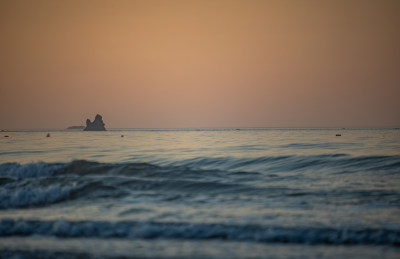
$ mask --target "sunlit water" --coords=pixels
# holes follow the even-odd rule
[[[61,131],[19,131],[1,132],[0,149],[0,256],[41,257],[118,257],[157,258],[373,258],[398,258],[400,241],[400,130],[394,129],[234,129],[164,130],[115,130],[105,132]]]

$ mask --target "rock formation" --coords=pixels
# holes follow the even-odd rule
[[[94,121],[92,123],[89,118],[88,120],[87,118],[86,123],[86,129],[85,127],[84,131],[105,131],[105,125],[102,119],[102,116],[98,114],[97,114]]]

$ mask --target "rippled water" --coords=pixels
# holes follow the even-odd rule
[[[279,258],[397,258],[400,250],[400,130],[392,129],[214,129],[168,130],[115,130],[104,132],[62,131],[36,131],[1,132],[10,137],[0,139],[0,256],[43,257],[116,257],[159,258],[262,258],[266,257]]]

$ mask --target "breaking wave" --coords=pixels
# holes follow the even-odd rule
[[[317,170],[324,168],[330,171],[340,171],[346,169],[346,172],[353,171],[355,172],[377,170],[395,170],[397,173],[400,166],[400,156],[352,156],[344,154],[325,154],[323,155],[302,156],[300,155],[274,156],[250,158],[222,157],[199,157],[191,159],[160,164],[138,163],[101,163],[82,160],[77,160],[67,163],[43,163],[45,162],[23,164],[15,163],[6,163],[0,165],[0,177],[29,178],[51,176],[57,174],[77,174],[81,175],[94,174],[123,174],[127,175],[138,174],[150,174],[182,172],[182,170],[207,170],[231,172],[253,172],[257,173],[268,172],[299,172],[309,170]]]
[[[146,163],[101,163],[82,160],[77,160],[67,163],[31,163],[27,164],[9,163],[0,165],[0,209],[33,207],[34,206],[45,206],[69,200],[89,200],[103,198],[119,198],[139,192],[148,190],[155,191],[162,196],[169,192],[185,194],[199,193],[213,195],[217,194],[234,193],[255,196],[262,195],[266,197],[277,196],[295,196],[302,195],[328,197],[354,197],[361,200],[365,197],[378,201],[382,198],[386,198],[390,202],[396,203],[400,195],[398,191],[381,189],[371,190],[341,190],[328,192],[324,189],[318,190],[298,190],[295,185],[288,186],[287,179],[312,180],[317,171],[318,176],[331,174],[376,173],[391,175],[400,173],[400,156],[374,156],[356,157],[340,154],[314,156],[284,156],[251,158],[253,159],[225,157],[189,159],[163,166]],[[281,186],[266,188],[260,184],[274,181],[281,181]]]
[[[51,163],[40,162],[38,163],[27,163],[29,164],[10,163],[0,164],[0,177],[2,176],[20,178],[28,178],[48,176],[52,175],[53,173],[62,168],[65,167],[65,164]]]
[[[14,190],[10,191],[10,190],[4,188],[0,188],[0,209],[12,208],[19,207],[27,207],[45,205],[52,204],[59,201],[67,199],[70,195],[74,187],[49,186],[51,187],[43,187],[39,188],[27,187]]]

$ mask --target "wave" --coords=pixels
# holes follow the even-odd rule
[[[140,196],[144,191],[155,191],[154,195],[163,200],[167,199],[174,193],[178,194],[183,193],[189,194],[198,193],[211,195],[216,194],[244,192],[257,193],[258,189],[244,186],[240,184],[227,183],[208,181],[173,180],[163,179],[131,179],[124,177],[115,177],[110,178],[106,177],[94,178],[74,178],[72,184],[68,185],[53,184],[49,186],[43,185],[36,186],[33,184],[26,186],[20,186],[14,182],[6,184],[5,187],[0,187],[0,209],[19,208],[25,208],[47,206],[62,202],[77,200],[93,200],[105,198],[108,199],[118,199],[130,195],[136,195]],[[79,181],[79,185],[75,183]],[[68,180],[73,180],[69,177]]]
[[[0,176],[12,177],[19,178],[31,178],[36,177],[49,176],[53,174],[60,169],[66,166],[66,164],[56,163],[51,163],[40,162],[36,163],[29,163],[25,164],[13,163],[5,163],[0,165]]]
[[[21,220],[4,219],[0,221],[0,236],[4,237],[15,236],[53,236],[61,238],[75,238],[79,237],[90,238],[117,238],[140,239],[174,239],[197,240],[217,240],[240,241],[271,243],[316,244],[351,245],[355,244],[366,245],[387,245],[396,246],[400,245],[400,229],[383,229],[365,228],[361,229],[353,228],[349,228],[337,229],[333,228],[295,227],[272,227],[256,225],[238,225],[194,223],[150,222],[142,222],[128,221],[118,222],[96,221],[81,221],[77,222],[61,220],[49,221]]]
[[[70,195],[74,187],[65,186],[67,187],[57,186],[51,186],[49,187],[43,187],[39,188],[27,187],[18,189],[14,191],[10,191],[9,189],[0,188],[0,209],[14,208],[19,207],[28,207],[44,205],[52,204],[69,198]]]
[[[315,179],[315,174],[308,175],[302,172],[318,172],[318,176],[325,174],[346,174],[372,172],[377,172],[381,175],[399,174],[400,156],[375,156],[355,157],[343,154],[314,156],[287,156],[248,158],[217,157],[213,158],[197,158],[174,162],[164,166],[146,163],[101,163],[82,160],[77,160],[67,163],[31,163],[27,164],[9,163],[0,165],[0,209],[19,208],[27,208],[37,206],[46,206],[70,200],[88,200],[106,198],[111,199],[140,194],[144,191],[153,191],[162,198],[168,194],[187,194],[194,195],[198,193],[209,195],[222,194],[226,195],[235,194],[243,194],[255,197],[261,195],[265,197],[289,197],[302,196],[327,198],[332,197],[343,197],[347,200],[353,198],[358,201],[377,202],[384,197],[386,202],[394,203],[398,202],[399,192],[395,189],[386,190],[368,186],[364,189],[310,189],[306,191],[298,188],[297,181],[306,181]]]
[[[305,156],[298,155],[276,156],[268,156],[251,158],[243,157],[239,158],[235,157],[200,157],[178,161],[162,162],[158,166],[157,162],[153,163],[143,163],[139,162],[127,163],[101,163],[82,160],[76,160],[66,163],[45,163],[45,162],[22,164],[16,163],[6,163],[0,165],[0,177],[28,178],[52,176],[62,174],[67,174],[88,175],[92,174],[135,175],[147,176],[162,175],[166,176],[166,173],[172,173],[174,178],[179,175],[186,175],[192,171],[198,173],[199,170],[205,173],[213,173],[221,171],[228,173],[236,173],[240,172],[253,173],[276,172],[301,172],[311,170],[327,169],[328,172],[341,171],[351,172],[374,171],[378,171],[397,172],[400,167],[400,156],[352,156],[344,154],[324,154]]]
[[[320,155],[303,156],[299,155],[273,156],[250,158],[218,157],[214,158],[200,157],[172,163],[172,165],[179,166],[185,166],[190,168],[213,169],[232,171],[263,172],[296,172],[313,171],[325,169],[329,172],[340,172],[344,170],[348,172],[373,171],[384,170],[392,172],[393,171],[397,172],[400,167],[400,156],[359,156],[357,157],[344,154],[324,154]]]
[[[25,209],[35,207],[42,207],[70,201],[89,201],[94,202],[100,199],[114,199],[117,201],[121,198],[129,196],[133,198],[138,198],[149,195],[156,201],[161,202],[174,200],[190,202],[196,202],[197,195],[212,197],[216,195],[223,195],[227,201],[237,199],[238,195],[244,195],[248,198],[258,200],[260,196],[266,199],[299,199],[298,202],[303,202],[309,199],[321,199],[328,204],[338,204],[343,205],[356,203],[361,204],[365,203],[380,204],[380,206],[392,206],[399,203],[400,193],[396,190],[341,190],[307,190],[295,188],[279,186],[276,187],[272,186],[265,188],[247,185],[246,183],[228,183],[209,181],[169,180],[156,179],[154,180],[128,180],[120,179],[99,179],[91,180],[83,179],[79,185],[74,184],[65,186],[59,185],[43,186],[39,187],[31,186],[11,188],[0,188],[0,210],[15,208]]]

